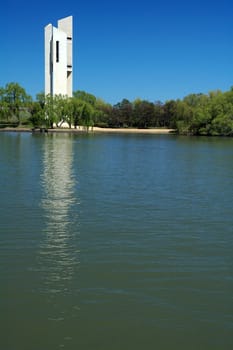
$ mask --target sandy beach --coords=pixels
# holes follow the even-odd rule
[[[89,128],[88,132],[91,133],[125,133],[150,134],[171,134],[175,132],[175,129],[157,128],[146,129],[128,128],[106,128],[92,127],[94,128]],[[87,132],[86,128],[80,127],[76,128],[78,129],[70,128],[56,128],[45,130],[49,133],[64,132],[74,133]],[[0,132],[33,132],[33,130],[29,128],[21,127],[13,128],[7,127],[9,128],[0,129]],[[40,129],[37,129],[36,132],[40,132]]]
[[[94,127],[93,130],[93,132],[100,132],[119,133],[135,133],[154,134],[165,134],[174,133],[174,130],[172,129],[159,128],[145,129],[127,128],[102,128]]]

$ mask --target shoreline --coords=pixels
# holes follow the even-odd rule
[[[106,128],[94,127],[90,127],[88,131],[84,128],[80,127],[76,129],[72,128],[58,128],[42,130],[38,129],[34,130],[30,128],[20,127],[16,128],[10,127],[5,127],[7,128],[0,129],[0,132],[27,132],[44,133],[42,132],[49,133],[82,133],[128,133],[133,134],[131,133],[140,134],[172,134],[176,133],[174,129],[160,128],[142,129],[132,128]]]
[[[145,129],[129,128],[105,128],[93,127],[93,131],[91,129],[91,132],[103,132],[116,133],[116,132],[123,133],[137,133],[154,134],[170,134],[175,132],[175,130],[174,129],[158,128]]]

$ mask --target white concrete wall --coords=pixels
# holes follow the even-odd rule
[[[73,22],[73,18],[72,16],[68,16],[68,17],[63,18],[59,20],[58,21],[58,29],[62,30],[63,31],[67,34],[67,37],[71,37],[72,39],[72,32]]]
[[[66,84],[67,76],[67,42],[66,33],[63,32],[56,28],[53,28],[53,82],[53,95],[67,95],[67,82]],[[57,47],[56,42],[60,43],[59,44],[59,60],[57,63]]]
[[[45,28],[45,95],[50,94],[52,90],[52,85],[51,87],[52,81],[52,73],[51,50],[51,45],[53,28],[51,24],[48,24]]]
[[[73,82],[73,60],[72,56],[73,36],[73,18],[74,17],[71,16],[58,20],[58,29],[59,29],[66,33],[67,37],[67,95],[72,98],[73,90],[73,86],[72,88]]]
[[[60,95],[66,95],[71,98],[73,93],[72,80],[72,72],[73,68],[72,55],[72,24],[73,20],[71,15],[58,21],[58,28],[54,27],[50,24],[45,27],[45,94]],[[57,46],[56,42],[59,42],[59,62],[57,62]]]

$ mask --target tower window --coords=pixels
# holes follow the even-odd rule
[[[56,41],[56,62],[59,62],[59,41]]]

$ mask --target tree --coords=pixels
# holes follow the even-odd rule
[[[163,118],[160,122],[160,126],[165,127],[170,127],[172,123],[174,125],[176,120],[177,114],[177,101],[173,100],[168,100],[170,101],[166,101],[164,105],[164,109]]]
[[[67,97],[60,94],[61,95],[55,95],[53,98],[53,99],[54,119],[55,117],[54,122],[56,125],[56,127],[60,127],[65,122],[66,118],[66,106],[68,98]]]
[[[69,126],[70,129],[74,121],[74,104],[72,102],[72,98],[69,98],[65,100],[64,106],[63,110],[64,114],[63,118],[65,122],[67,122]]]
[[[36,102],[32,102],[30,107],[30,111],[31,115],[29,119],[32,124],[35,128],[39,128],[44,126],[45,122],[45,114],[44,107],[43,109],[41,105],[37,100]]]
[[[22,87],[17,83],[11,82],[6,85],[5,89],[4,100],[9,106],[9,108],[11,115],[16,117],[18,124],[20,124],[20,110],[26,109],[27,108],[29,103],[32,101],[31,96],[28,95],[23,87]]]
[[[45,103],[44,107],[45,115],[45,123],[47,127],[53,128],[55,122],[56,125],[58,122],[58,121],[55,110],[56,109],[55,104],[55,103],[54,99],[52,95],[49,94],[45,96]]]
[[[112,114],[112,106],[104,101],[100,99],[97,99],[96,101],[94,113],[94,121],[96,126],[103,127],[108,127],[109,125],[109,121]]]
[[[77,98],[73,98],[72,100],[73,110],[73,120],[74,126],[76,129],[78,125],[81,125],[81,121],[83,105],[83,101]]]
[[[76,99],[78,99],[88,103],[93,106],[95,106],[96,102],[96,97],[93,95],[84,91],[78,90],[73,93],[73,97]]]
[[[213,120],[211,127],[210,134],[213,135],[232,136],[233,136],[233,119],[232,114],[230,115],[220,115]]]
[[[152,126],[153,125],[155,109],[154,108],[154,104],[145,100],[142,100],[138,99],[134,101],[134,126],[141,128],[148,128]]]
[[[113,106],[112,115],[112,126],[115,127],[131,127],[133,123],[133,108],[132,104],[129,100],[125,99],[122,100],[122,101],[118,103]]]
[[[164,124],[164,107],[162,102],[161,101],[158,101],[154,102],[154,114],[152,124],[155,127],[159,127]]]
[[[4,99],[4,89],[0,89],[0,121],[5,122],[9,122],[9,120],[10,108],[9,103],[7,103]]]
[[[88,103],[87,102],[83,102],[83,104],[80,110],[81,112],[81,122],[84,127],[85,125],[87,132],[91,126],[92,128],[94,124],[93,115],[94,117],[94,110],[92,106]]]
[[[36,97],[36,101],[40,104],[41,108],[44,108],[45,104],[45,96],[44,92],[41,92],[37,94]]]

